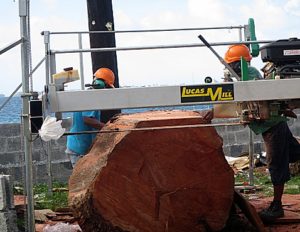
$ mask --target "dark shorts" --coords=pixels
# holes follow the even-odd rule
[[[266,150],[269,169],[270,174],[273,185],[280,185],[286,183],[290,179],[289,164],[294,162],[300,159],[300,145],[296,139],[293,136],[286,122],[281,122],[264,133],[262,134],[264,141]]]

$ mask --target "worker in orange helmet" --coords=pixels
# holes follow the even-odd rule
[[[242,57],[248,62],[252,61],[252,57],[249,50],[247,46],[243,44],[236,44],[228,47],[228,49],[225,54],[224,59],[227,64],[240,76],[241,76],[241,57]],[[248,67],[248,71],[249,79],[257,80],[258,79],[263,79],[263,78],[260,73],[256,68],[249,65]],[[209,123],[213,118],[213,110],[208,110],[203,116],[203,120]],[[225,68],[224,75],[224,82],[233,81],[231,74],[228,69]]]
[[[232,45],[230,46],[225,54],[224,60],[240,77],[241,75],[241,57],[242,57],[248,62],[252,61],[252,57],[249,50],[247,46],[243,44],[235,44],[237,45]],[[260,73],[255,67],[249,66],[248,69],[248,73],[249,79],[255,80],[259,79],[263,79],[263,78]],[[228,76],[224,76],[225,81]]]
[[[67,138],[67,146],[66,153],[69,157],[73,168],[75,166],[76,162],[88,152],[97,134],[76,134],[74,135],[69,135]],[[73,112],[72,125],[70,132],[74,133],[86,131],[100,130],[105,124],[100,121],[101,116],[101,112],[98,110],[94,111]],[[99,68],[94,74],[93,82],[91,86],[94,89],[114,88],[114,84],[115,78],[114,74],[111,69],[105,68]]]
[[[268,167],[273,187],[273,200],[270,205],[270,206],[262,210],[259,214],[261,218],[264,222],[272,222],[277,218],[284,217],[284,212],[282,206],[282,197],[284,189],[284,185],[290,178],[289,163],[295,162],[300,159],[300,145],[296,138],[292,134],[288,126],[286,116],[291,117],[298,117],[291,111],[287,110],[283,115],[272,116],[268,119],[264,121],[259,121],[255,120],[249,123],[250,129],[256,134],[262,134],[263,140],[264,140],[268,163]],[[248,46],[239,44],[230,46],[225,54],[224,59],[239,76],[241,74],[240,57],[243,57],[248,63],[252,59]],[[256,68],[249,66],[249,71],[248,75],[250,80],[262,79],[262,78],[259,72]],[[205,119],[209,121],[213,118],[213,113],[212,111],[205,114]]]
[[[108,68],[99,68],[94,74],[94,83],[99,84],[101,85],[100,81],[104,82],[106,88],[114,88],[115,76],[113,72]]]

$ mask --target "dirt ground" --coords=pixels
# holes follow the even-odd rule
[[[284,194],[283,199],[283,205],[285,212],[285,216],[272,225],[264,225],[267,232],[300,232],[300,195],[294,195]],[[55,212],[56,215],[48,214],[47,220],[43,222],[36,222],[36,232],[43,232],[45,227],[48,225],[54,225],[58,223],[63,223],[71,225],[72,224],[76,225],[77,224],[70,212],[60,213]],[[249,201],[255,208],[257,212],[268,206],[272,199],[272,197],[267,197],[265,198],[259,197],[255,194],[251,195],[248,195]],[[24,203],[24,196],[15,196],[15,202],[16,208]]]
[[[283,203],[283,207],[285,212],[285,216],[272,225],[265,225],[266,230],[269,232],[296,232],[300,231],[300,195],[296,195],[284,194],[282,201]],[[249,202],[255,207],[257,212],[268,206],[271,201],[272,201],[272,197],[262,198],[256,198],[254,197],[253,199],[249,199]]]

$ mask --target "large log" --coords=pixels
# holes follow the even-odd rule
[[[186,125],[198,125],[204,123],[199,112],[183,111],[150,111],[150,112],[119,116],[114,122],[110,122],[103,128],[103,132],[108,130],[113,132],[99,134],[90,152],[80,160],[75,167],[69,181],[69,203],[75,214],[83,231],[138,231],[149,232],[172,231],[176,232],[211,231],[219,231],[225,226],[233,200],[234,186],[234,178],[233,171],[225,160],[222,148],[222,139],[213,127],[190,127]],[[171,126],[180,127],[175,129]]]

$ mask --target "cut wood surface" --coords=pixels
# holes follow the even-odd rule
[[[184,232],[203,231],[218,231],[224,227],[233,201],[234,185],[234,177],[233,172],[225,159],[222,147],[222,139],[213,127],[190,128],[129,131],[135,128],[146,128],[170,126],[203,124],[201,113],[189,111],[149,111],[149,112],[126,115],[121,115],[102,129],[107,130],[112,130],[112,133],[99,133],[93,146],[89,153],[79,160],[69,180],[69,203],[75,214],[83,231],[138,231],[149,232],[172,231]],[[118,132],[113,132],[117,129],[128,131]]]
[[[236,103],[229,103],[225,104],[214,104],[213,106],[214,114],[214,118],[237,118],[241,112],[241,110],[240,106]]]
[[[265,228],[263,223],[254,207],[243,197],[243,195],[236,191],[234,193],[234,201],[242,211],[248,219],[256,229],[259,232],[267,232],[267,230]]]
[[[300,213],[295,212],[291,211],[285,210],[284,215],[285,213],[284,217],[276,219],[274,222],[274,224],[279,223],[277,224],[293,223],[300,223]]]

